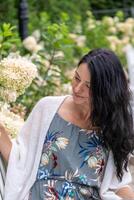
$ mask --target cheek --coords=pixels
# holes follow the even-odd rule
[[[87,97],[91,97],[91,89],[87,89],[85,92],[85,93]]]
[[[71,83],[72,88],[74,88],[76,85],[76,83],[73,79]]]
[[[89,97],[90,95],[90,91],[88,91],[90,90],[86,91],[86,96]]]

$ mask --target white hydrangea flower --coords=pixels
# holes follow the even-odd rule
[[[58,57],[63,58],[64,58],[64,52],[62,51],[57,51],[54,56],[54,58],[60,58]]]
[[[72,33],[71,34],[70,32],[69,37],[76,42],[77,46],[82,47],[85,45],[86,38],[87,37],[83,35],[79,35]]]
[[[112,27],[114,26],[110,27],[109,28],[109,32],[113,34],[116,34],[117,32],[116,27]]]
[[[130,40],[130,37],[126,36],[121,39],[123,40],[121,40],[123,45],[126,46],[128,43],[129,45]]]
[[[89,30],[94,29],[96,25],[96,21],[94,19],[90,18],[88,18],[87,22],[88,28]]]
[[[15,96],[16,98],[20,95],[23,94],[26,88],[29,87],[32,82],[32,81],[37,75],[37,69],[35,65],[29,60],[20,56],[16,58],[12,57],[8,56],[10,57],[4,58],[4,59],[0,61],[0,72],[1,70],[0,82],[1,88],[3,88],[0,92],[1,95],[4,94],[4,101],[6,100],[5,97],[7,97],[7,101],[10,102],[15,101]],[[7,96],[7,91],[9,91],[9,93]]]
[[[74,40],[77,38],[77,35],[73,33],[71,33],[70,32],[69,37]]]
[[[126,23],[129,23],[133,25],[134,27],[134,18],[130,18],[130,17],[126,19]]]
[[[123,32],[123,34],[126,30],[126,26],[124,22],[120,22],[116,24],[116,26],[117,30]]]
[[[17,92],[12,90],[6,89],[5,89],[1,87],[0,90],[0,95],[4,101],[5,102],[15,102],[17,97]]]
[[[37,52],[42,49],[42,46],[39,44],[37,42],[35,38],[36,37],[30,36],[29,36],[23,40],[23,44],[26,49],[32,52]]]
[[[37,44],[35,37],[31,36],[26,37],[23,41],[23,43],[24,47],[30,51],[32,51],[36,48],[35,47]]]
[[[114,25],[114,19],[112,17],[106,16],[105,16],[102,21],[105,25],[109,26],[109,27]]]
[[[1,104],[0,109],[1,107],[0,114],[0,122],[7,130],[10,134],[9,136],[12,138],[15,138],[18,133],[21,129],[24,123],[24,119],[9,110],[9,105],[5,103],[6,104]]]
[[[38,30],[35,30],[32,34],[32,36],[37,40],[35,41],[39,41],[41,36],[41,34],[40,30],[36,29]]]
[[[125,27],[124,34],[128,36],[132,36],[133,38],[133,33],[134,25],[133,25],[130,23],[125,23]]]
[[[76,40],[77,46],[82,47],[85,45],[86,37],[87,36],[81,35],[77,37]]]

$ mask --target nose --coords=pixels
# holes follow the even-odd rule
[[[75,85],[75,92],[78,93],[83,91],[83,83],[79,83],[76,87]]]

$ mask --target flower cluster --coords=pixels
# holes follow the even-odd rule
[[[23,125],[24,123],[23,117],[22,119],[19,115],[17,115],[10,111],[9,106],[9,105],[5,103],[5,104],[0,106],[1,107],[0,112],[0,123],[6,128],[8,133],[10,134],[8,135],[12,138],[15,138],[18,133]]]
[[[41,44],[38,44],[36,38],[33,36],[28,36],[27,38],[23,40],[23,44],[25,48],[29,51],[33,53],[37,53],[38,51],[42,50],[43,46],[43,44],[39,43]]]
[[[109,17],[105,17],[102,22],[103,24],[107,25],[108,31],[107,39],[110,43],[110,46],[113,51],[118,51],[118,50],[122,51],[127,44],[132,43],[133,45],[134,41],[133,37],[134,35],[134,19],[132,18],[127,18],[124,22],[120,22],[118,18],[119,17],[113,17],[115,18]]]
[[[72,33],[70,33],[69,36],[76,44],[76,45],[80,47],[84,47],[85,45],[86,40],[86,36],[84,35],[80,35]]]
[[[129,17],[130,18],[124,19],[123,14],[124,13],[120,14],[118,13],[113,17],[105,16],[101,19],[103,20],[96,20],[94,16],[93,16],[91,12],[88,12],[87,25],[87,30],[89,33],[90,34],[91,32],[92,40],[89,44],[96,44],[95,42],[96,38],[99,38],[100,40],[100,46],[104,46],[107,41],[106,46],[108,45],[109,48],[114,51],[120,56],[122,60],[124,56],[124,47],[129,44],[130,44],[134,45],[134,37],[133,39],[134,31],[134,19]],[[97,37],[97,33],[100,33],[99,37]],[[102,42],[104,42],[104,45],[102,45],[101,41]],[[101,36],[101,33],[105,33],[103,34]],[[121,17],[122,14],[122,19]]]
[[[24,93],[25,89],[30,86],[30,85],[32,81],[37,75],[37,71],[36,66],[27,59],[20,56],[17,57],[9,56],[0,61],[0,69],[1,73],[0,80],[0,98],[5,102],[10,102],[15,101],[18,96]]]

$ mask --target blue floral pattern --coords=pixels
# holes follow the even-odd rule
[[[89,199],[95,200],[100,200],[99,191],[100,185],[102,181],[103,176],[107,159],[108,153],[105,147],[103,139],[102,134],[92,130],[91,131],[85,130],[67,121],[60,117],[57,112],[50,126],[44,143],[36,180],[30,192],[29,199],[30,200],[84,200]]]
[[[105,162],[104,157],[105,159],[104,143],[103,139],[97,135],[95,131],[94,131],[88,136],[89,140],[85,143],[83,144],[85,145],[79,143],[80,149],[79,154],[80,154],[82,158],[82,162],[80,167],[81,169],[84,165],[84,164],[88,165],[89,168],[94,168],[95,170],[95,174],[97,174],[97,175],[96,179],[100,182],[102,181],[103,175],[103,170],[105,166]]]

